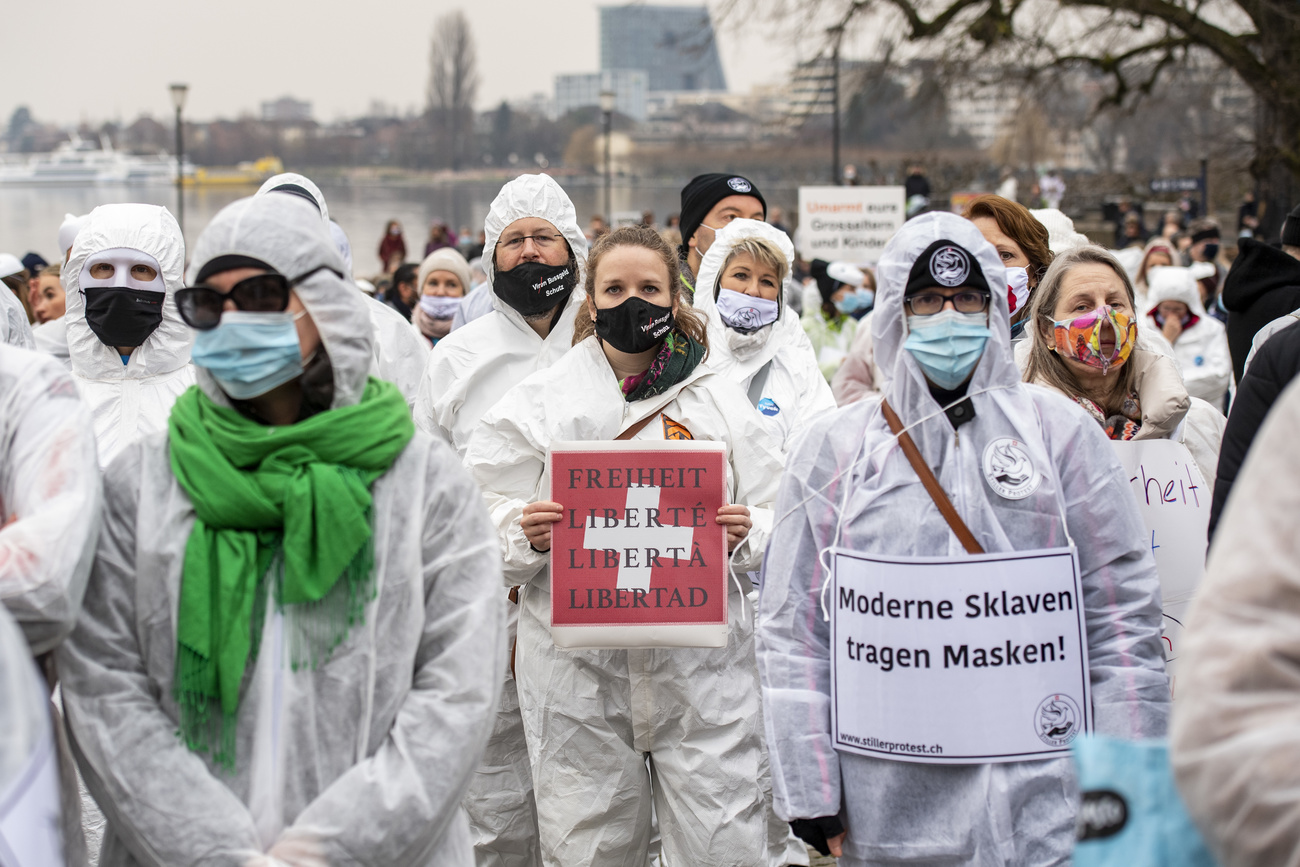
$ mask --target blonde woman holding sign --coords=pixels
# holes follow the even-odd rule
[[[583,306],[575,326],[575,347],[552,366],[527,378],[486,413],[470,441],[466,462],[482,487],[501,539],[507,585],[521,585],[516,672],[535,785],[543,858],[547,865],[595,864],[604,867],[645,867],[654,805],[666,863],[745,867],[764,863],[765,813],[760,783],[761,733],[757,674],[753,654],[753,613],[738,590],[729,587],[725,647],[652,647],[631,641],[614,650],[560,648],[552,632],[552,577],[549,558],[555,521],[571,522],[546,476],[548,452],[561,443],[625,441],[652,446],[671,439],[724,443],[727,504],[698,520],[723,525],[735,574],[759,567],[782,461],[779,446],[765,432],[741,389],[701,364],[708,350],[704,322],[683,300],[676,259],[666,242],[647,227],[625,227],[601,239],[590,253]],[[672,484],[671,452],[663,451],[663,461],[613,472],[634,474],[667,497]],[[618,484],[606,475],[602,487]]]
[[[1158,581],[1125,476],[1098,425],[1068,400],[1022,384],[1011,356],[1003,265],[974,225],[947,213],[931,213],[908,222],[884,250],[873,327],[877,361],[885,375],[883,399],[862,401],[816,420],[790,457],[782,483],[760,605],[757,641],[777,811],[812,845],[841,856],[840,865],[1045,865],[1067,863],[1073,845],[1077,792],[1068,752],[1071,741],[1088,730],[1124,738],[1160,737],[1165,731],[1169,700],[1161,650]]]

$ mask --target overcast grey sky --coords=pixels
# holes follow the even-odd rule
[[[259,102],[286,94],[311,101],[318,121],[363,113],[375,98],[404,110],[424,105],[429,37],[437,17],[463,7],[476,37],[481,78],[478,108],[541,91],[552,94],[554,74],[596,70],[598,62],[598,1],[589,0],[223,0],[14,0],[6,4],[6,44],[0,59],[0,122],[19,105],[27,105],[38,119],[65,123],[83,120],[133,120],[140,112],[171,115],[167,84],[182,80],[191,86],[186,116],[200,120],[258,111]],[[772,39],[771,31],[753,27],[743,33],[722,31],[718,41],[730,90],[744,92],[754,84],[781,79],[795,59],[790,39]]]

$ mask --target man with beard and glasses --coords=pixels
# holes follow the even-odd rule
[[[464,460],[471,433],[482,417],[510,389],[531,374],[556,362],[572,345],[575,318],[585,295],[575,289],[583,278],[587,246],[570,198],[552,178],[541,174],[520,176],[505,185],[493,202],[485,221],[484,269],[491,288],[493,311],[446,335],[433,349],[415,401],[414,416],[417,426],[448,441]],[[533,867],[541,864],[533,784],[513,673],[507,669],[495,726],[484,757],[465,799],[479,867]],[[509,637],[513,645],[518,608],[509,606]]]

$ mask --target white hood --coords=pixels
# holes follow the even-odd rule
[[[356,404],[362,395],[370,368],[373,339],[366,299],[349,280],[341,276],[345,265],[328,231],[327,224],[309,203],[295,195],[263,195],[239,200],[221,210],[198,238],[189,270],[193,279],[211,259],[224,255],[240,255],[259,259],[293,281],[321,266],[332,270],[321,270],[293,288],[317,326],[334,370],[334,408]],[[213,401],[229,406],[229,400],[206,369],[198,368],[197,381]]]
[[[1049,231],[1049,248],[1054,256],[1065,252],[1091,243],[1087,236],[1076,231],[1072,219],[1058,209],[1051,208],[1047,209],[1031,209],[1029,213]]]
[[[724,265],[736,244],[743,239],[757,238],[775,245],[786,259],[788,274],[793,270],[794,248],[787,234],[764,222],[738,218],[718,231],[715,240],[703,258],[696,281],[693,305],[707,320],[710,352],[708,363],[719,370],[729,369],[733,365],[738,368],[742,380],[765,364],[784,346],[807,341],[797,315],[784,297],[779,297],[780,311],[776,322],[755,334],[766,334],[767,339],[759,350],[742,358],[733,353],[728,344],[728,328],[722,320],[716,304],[718,284]]]
[[[327,203],[319,187],[310,179],[300,174],[290,172],[276,175],[264,182],[255,195],[259,197],[278,190],[281,186],[290,185],[300,187],[308,193],[318,206],[317,216],[324,224],[329,224],[330,220]],[[298,195],[296,191],[284,193],[288,195]]]
[[[1193,267],[1162,266],[1149,269],[1146,275],[1147,291],[1146,309],[1138,312],[1146,316],[1153,314],[1161,302],[1167,300],[1183,302],[1187,306],[1193,315],[1203,318],[1207,316],[1200,295],[1197,280],[1213,274],[1213,265],[1207,263],[1203,268]]]
[[[88,216],[75,238],[68,263],[62,272],[66,295],[67,340],[73,374],[85,379],[102,381],[146,379],[175,371],[189,364],[193,333],[180,317],[175,302],[175,292],[183,286],[184,244],[177,221],[165,207],[140,204],[114,204],[97,207]],[[101,342],[86,323],[84,299],[81,286],[83,269],[88,258],[103,251],[121,247],[147,254],[159,264],[165,293],[161,323],[132,354],[124,366],[117,349]]]
[[[520,219],[532,217],[544,219],[551,223],[566,239],[578,264],[578,288],[584,284],[587,241],[578,223],[576,211],[568,195],[554,179],[547,175],[538,174],[518,176],[504,185],[492,203],[485,221],[485,243],[482,255],[482,266],[488,282],[493,281],[495,248],[501,235],[509,225]],[[504,303],[494,302],[498,310],[509,309]]]

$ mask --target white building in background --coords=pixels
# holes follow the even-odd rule
[[[607,70],[599,72],[557,75],[555,79],[555,115],[560,117],[573,110],[590,106],[599,107],[601,91],[610,90],[615,94],[615,111],[638,121],[645,121],[647,114],[648,73],[643,70]]]
[[[278,99],[261,103],[261,120],[271,122],[300,122],[312,120],[312,102],[299,100],[289,96],[285,96]]]
[[[988,149],[1011,129],[1015,119],[1015,115],[1023,97],[1024,89],[1020,83],[1011,81],[990,83],[974,81],[956,83],[947,89],[948,123],[951,134],[967,133],[979,149]]]

